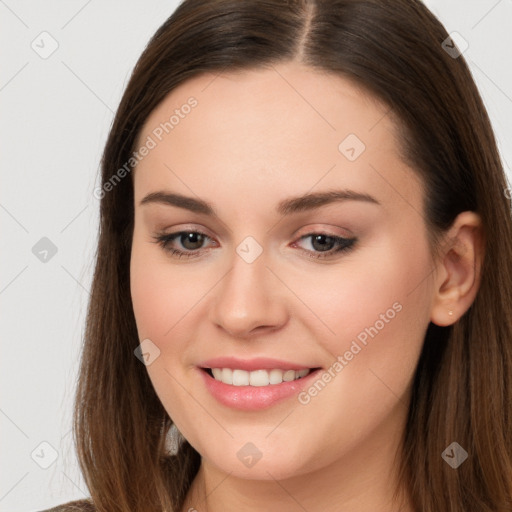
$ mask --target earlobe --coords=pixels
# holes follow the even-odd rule
[[[456,322],[469,308],[475,299],[480,283],[480,276],[484,253],[482,221],[477,213],[467,211],[458,215],[452,226],[447,233],[438,256],[434,282],[434,292],[431,313],[431,322],[440,326],[449,326]]]

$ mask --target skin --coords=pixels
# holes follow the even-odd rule
[[[135,216],[131,262],[131,293],[140,341],[149,338],[161,353],[147,368],[156,393],[183,435],[202,456],[202,463],[182,510],[237,511],[413,511],[407,495],[402,506],[390,503],[397,463],[394,459],[404,428],[413,377],[428,324],[449,325],[462,316],[476,296],[481,258],[481,226],[478,216],[468,211],[459,215],[448,234],[439,256],[433,261],[423,215],[424,189],[418,174],[401,160],[390,110],[344,78],[312,70],[294,61],[265,69],[194,77],[173,90],[148,118],[138,140],[142,142],[193,95],[199,103],[137,166],[134,172]],[[201,360],[222,355],[248,359],[264,355],[326,369],[350,348],[352,341],[397,302],[402,308],[325,387],[305,405],[293,397],[264,410],[244,412],[218,404],[205,387],[196,366]],[[349,199],[283,217],[274,210],[286,198],[335,189],[348,189],[373,196],[379,204]],[[213,204],[217,215],[210,217],[174,206],[154,203],[138,204],[148,194],[161,190],[203,199]],[[183,246],[179,237],[169,244],[174,248],[201,254],[198,258],[175,258],[155,241],[155,235],[197,230],[208,235],[203,244]],[[331,258],[313,259],[307,254],[322,254],[321,247],[299,237],[313,233],[358,238],[351,251],[336,253],[329,244]],[[352,132],[367,146],[357,159],[350,162],[337,147]],[[249,235],[264,249],[252,264],[239,257],[235,248]],[[246,468],[236,454],[249,441],[263,454],[255,465]]]

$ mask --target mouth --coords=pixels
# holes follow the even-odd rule
[[[284,370],[279,368],[267,369],[263,368],[250,371],[241,369],[221,367],[211,368],[203,367],[200,369],[217,381],[228,385],[237,386],[242,386],[263,387],[282,384],[284,382],[289,382],[301,379],[306,377],[311,373],[321,368],[317,367],[313,368],[289,369]]]
[[[300,363],[289,360],[261,357],[256,357],[249,360],[228,356],[201,361],[196,367],[203,381],[207,391],[223,406],[243,411],[254,411],[263,410],[297,396],[301,390],[312,383],[322,371],[322,367],[309,367]]]

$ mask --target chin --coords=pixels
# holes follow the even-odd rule
[[[208,464],[213,465],[232,477],[251,480],[283,480],[306,473],[311,470],[308,457],[297,448],[278,446],[280,447],[270,446],[267,439],[266,448],[257,449],[258,441],[242,443],[232,443],[230,447],[221,448],[213,452],[211,450],[202,458],[207,460]],[[260,446],[266,444],[261,440]]]

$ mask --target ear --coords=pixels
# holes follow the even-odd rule
[[[459,214],[445,236],[437,261],[434,283],[433,298],[431,312],[431,322],[439,326],[447,326],[456,322],[469,309],[475,298],[480,284],[481,270],[484,254],[484,235],[480,216],[473,212],[467,211]]]

